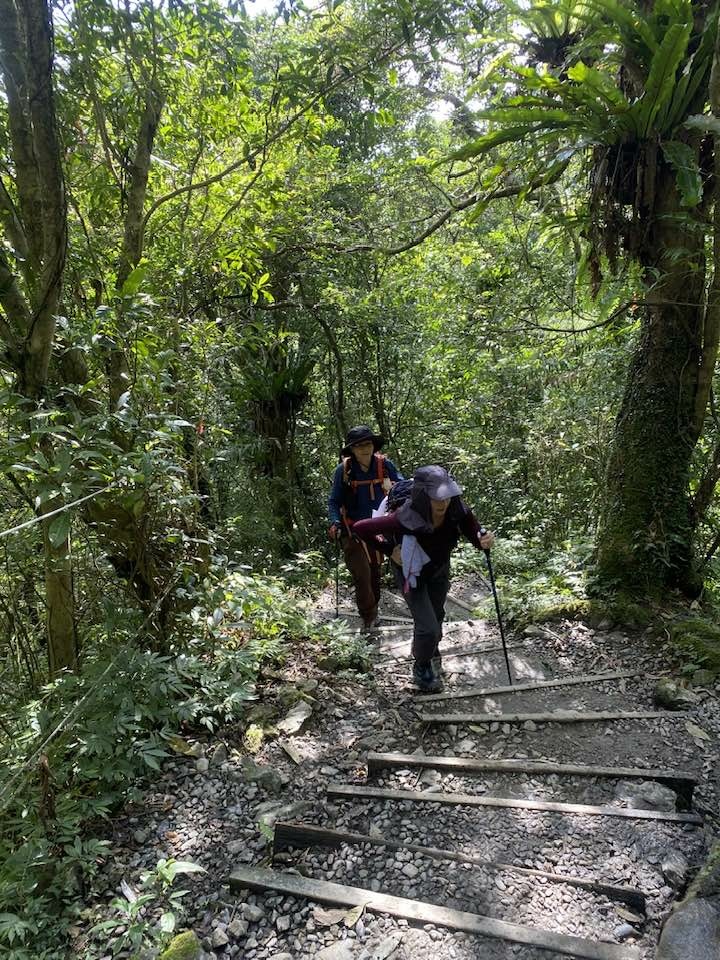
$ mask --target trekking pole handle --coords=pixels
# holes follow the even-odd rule
[[[488,532],[487,529],[480,525],[479,530],[479,535],[481,539]],[[490,553],[490,548],[482,548],[485,554],[489,559]]]

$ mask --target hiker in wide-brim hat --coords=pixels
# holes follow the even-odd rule
[[[392,461],[379,452],[386,440],[366,425],[357,425],[348,431],[341,453],[342,459],[335,471],[329,500],[330,538],[339,541],[343,551],[346,565],[352,576],[357,606],[365,628],[373,628],[377,624],[380,589],[382,555],[351,536],[352,526],[359,520],[370,518],[383,500],[394,482],[403,478]]]
[[[462,535],[479,550],[490,550],[495,536],[481,527],[470,509],[461,498],[462,489],[443,466],[427,465],[415,471],[410,492],[394,512],[356,523],[352,533],[370,547],[391,556],[395,564],[396,576],[413,619],[414,628],[412,649],[414,682],[420,691],[434,693],[442,690],[442,663],[440,647],[445,611],[444,607],[450,584],[450,556]]]
[[[380,451],[385,444],[385,438],[373,432],[369,426],[365,425],[360,425],[350,429],[346,436],[345,445],[342,449],[341,454],[344,457],[352,454],[352,448],[369,440],[373,445],[373,452]]]

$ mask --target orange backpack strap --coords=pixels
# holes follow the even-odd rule
[[[350,478],[351,461],[351,457],[349,456],[342,459],[343,473],[343,483],[349,486],[353,487],[353,493],[355,488]]]
[[[385,456],[380,453],[373,454],[377,476],[366,480],[351,479],[350,475],[351,463],[351,457],[347,457],[343,459],[343,481],[352,491],[355,495],[360,486],[369,486],[371,499],[375,497],[375,485],[380,484],[384,491],[386,478],[385,469]]]

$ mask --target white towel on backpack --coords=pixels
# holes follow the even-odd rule
[[[401,549],[402,565],[404,580],[404,591],[415,587],[417,583],[417,577],[420,573],[424,565],[429,562],[430,558],[419,544],[416,537],[411,535],[404,535],[402,541]]]

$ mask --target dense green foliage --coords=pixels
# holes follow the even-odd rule
[[[326,496],[343,435],[353,423],[370,422],[387,438],[387,451],[406,475],[423,462],[451,466],[484,524],[500,533],[499,570],[511,616],[521,625],[537,610],[588,610],[588,590],[618,612],[629,600],[655,615],[660,599],[684,611],[683,591],[717,604],[720,452],[713,388],[720,321],[720,46],[716,5],[695,0],[475,4],[456,0],[349,0],[311,5],[286,0],[258,15],[241,3],[106,4],[0,0],[0,153],[0,421],[6,441],[0,454],[0,731],[0,853],[0,951],[19,958],[54,957],[105,852],[89,825],[107,816],[161,763],[176,732],[248,723],[253,688],[264,664],[281,668],[290,642],[330,645],[339,665],[363,665],[343,630],[313,627],[300,603],[324,584],[331,555],[324,542]],[[163,865],[146,881],[153,950],[169,940],[173,869]],[[689,629],[696,655],[709,664],[717,636],[697,626],[697,606]],[[149,937],[144,915],[125,919],[137,942],[116,941],[118,951]]]

